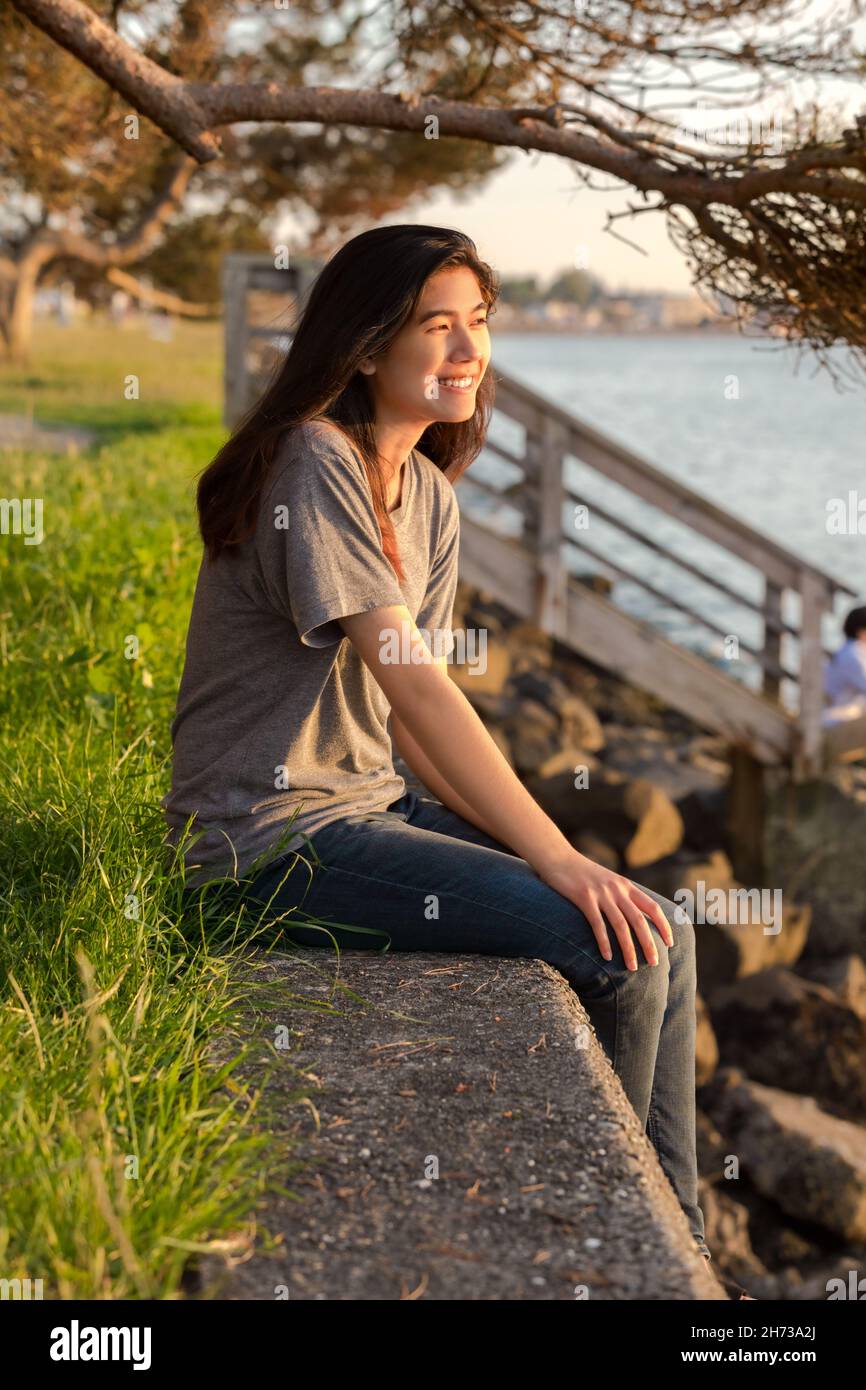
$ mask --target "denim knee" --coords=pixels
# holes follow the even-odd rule
[[[673,900],[657,894],[653,894],[671,926],[674,944],[683,955],[695,955],[695,928],[693,920],[684,907]]]

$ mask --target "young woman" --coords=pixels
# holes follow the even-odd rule
[[[693,923],[671,902],[576,851],[522,785],[446,668],[456,582],[460,515],[452,486],[482,448],[492,404],[489,321],[499,288],[470,238],[454,230],[410,224],[371,230],[350,240],[319,273],[281,370],[199,480],[198,507],[205,552],[197,582],[175,721],[173,787],[164,801],[171,844],[184,847],[188,890],[230,878],[299,944],[474,953],[543,959],[559,969],[580,997],[707,1258],[695,1157],[695,964]],[[433,796],[417,796],[393,770],[391,741]]]

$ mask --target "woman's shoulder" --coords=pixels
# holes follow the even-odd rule
[[[269,493],[286,481],[291,472],[298,481],[303,478],[305,485],[317,478],[334,483],[348,471],[362,475],[362,464],[353,443],[343,431],[329,420],[316,418],[297,423],[287,428],[280,438],[271,465],[267,487]]]
[[[340,456],[354,460],[357,455],[357,449],[353,441],[346,431],[329,419],[322,417],[313,417],[289,427],[285,432],[280,442],[280,453],[288,457],[317,455],[324,451],[336,451]]]

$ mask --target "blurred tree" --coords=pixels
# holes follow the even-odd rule
[[[221,261],[228,250],[258,250],[272,255],[288,218],[299,227],[288,249],[324,256],[352,230],[373,223],[431,189],[477,187],[508,155],[485,143],[426,140],[422,134],[310,125],[287,133],[283,125],[234,127],[224,143],[224,160],[202,167],[118,94],[14,10],[4,6],[0,14],[0,330],[8,355],[21,361],[29,355],[35,290],[67,280],[91,302],[105,302],[114,281],[145,302],[193,316],[219,313]],[[156,10],[145,0],[102,0],[89,8],[116,34],[119,27],[149,34],[142,51],[165,72],[191,80],[276,82],[282,90],[315,74],[317,80],[342,81],[364,63],[361,28],[346,16],[341,30],[321,0],[307,0],[260,15],[254,10],[241,14],[233,0],[188,0]],[[465,81],[481,79],[478,63],[467,62]],[[512,69],[496,74],[504,92],[515,77]]]
[[[523,307],[542,298],[537,276],[511,277],[503,278],[501,285],[501,297],[504,302],[519,307]]]
[[[554,278],[547,292],[547,298],[576,304],[581,307],[586,307],[600,298],[603,292],[600,282],[584,270],[571,269],[560,273]]]

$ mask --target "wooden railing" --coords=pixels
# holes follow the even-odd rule
[[[765,763],[790,763],[797,777],[815,774],[824,762],[822,625],[838,594],[856,596],[853,590],[516,380],[497,371],[496,413],[485,449],[520,472],[519,480],[501,489],[468,472],[458,490],[464,512],[461,564],[465,575],[505,588],[499,597],[516,605],[551,635],[645,686]],[[757,642],[736,638],[736,655],[726,669],[653,631],[652,621],[635,619],[573,577],[570,562],[581,554],[595,567],[640,588],[643,594],[726,640],[734,635],[692,597],[697,581],[750,612],[761,636]],[[585,507],[634,548],[639,545],[664,558],[676,577],[673,591],[661,588],[622,563],[618,547],[594,545],[588,534],[563,525],[566,505]],[[666,514],[752,572],[756,597],[654,538],[652,511]],[[567,478],[570,458],[585,466],[593,476],[611,480],[648,507],[644,524],[636,525],[579,491]],[[476,492],[514,509],[520,516],[519,536],[509,540],[489,527],[469,503]],[[521,427],[523,446],[515,449],[496,439],[498,419]],[[796,648],[795,661],[783,659],[783,643]],[[757,689],[749,689],[747,675],[757,676]]]

